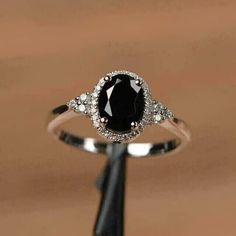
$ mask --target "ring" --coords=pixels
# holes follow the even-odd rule
[[[174,117],[173,113],[165,106],[152,98],[151,93],[147,84],[143,78],[132,72],[126,71],[114,71],[103,76],[96,85],[92,93],[84,93],[74,98],[65,104],[53,109],[47,129],[52,134],[59,140],[67,144],[77,147],[82,150],[97,153],[105,154],[110,142],[123,143],[127,143],[127,151],[130,157],[144,157],[152,155],[165,155],[176,152],[183,148],[190,140],[190,132],[184,121]],[[62,125],[73,118],[84,115],[91,119],[93,126],[97,131],[106,141],[102,142],[93,138],[77,136],[62,129]],[[145,127],[151,125],[158,125],[166,129],[176,136],[172,139],[164,141],[160,143],[130,143],[144,131]]]

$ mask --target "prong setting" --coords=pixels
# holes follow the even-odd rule
[[[133,121],[132,123],[131,121],[131,129],[133,130],[137,130],[138,126],[138,122],[137,121]]]
[[[142,80],[138,79],[136,79],[135,82],[136,85],[141,86],[143,82]]]
[[[111,77],[109,76],[105,76],[104,79],[105,82],[109,82],[111,79]]]
[[[101,119],[100,117],[100,121],[103,126],[106,126],[107,122],[108,124],[108,119],[106,117],[102,117]]]

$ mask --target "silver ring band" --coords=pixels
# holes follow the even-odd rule
[[[149,88],[145,80],[133,72],[125,71],[114,71],[103,76],[95,86],[92,93],[84,93],[79,96],[72,99],[65,105],[55,108],[52,112],[53,117],[48,124],[48,131],[65,143],[79,148],[84,151],[95,153],[106,153],[109,146],[108,142],[127,143],[127,151],[130,157],[144,157],[152,155],[165,155],[181,150],[190,140],[190,134],[189,130],[184,122],[174,117],[173,113],[169,109],[159,102],[153,99]],[[91,119],[93,126],[97,131],[107,142],[101,142],[93,138],[83,137],[77,136],[62,129],[62,124],[81,115],[85,115]],[[166,129],[175,135],[175,138],[159,143],[129,143],[143,132],[146,126],[157,124]]]
[[[172,139],[163,142],[157,143],[131,143],[127,144],[127,150],[130,157],[145,157],[154,155],[159,156],[165,156],[176,152],[180,150],[185,147],[190,140],[190,132],[185,122],[181,120],[176,118],[167,119],[158,125],[164,128],[176,136]],[[81,150],[90,152],[95,153],[106,154],[109,143],[105,142],[100,142],[93,138],[83,137],[78,136],[74,134],[68,132],[62,129],[62,125],[73,118],[80,116],[80,113],[76,113],[67,105],[61,105],[52,111],[50,120],[48,124],[48,129],[49,133],[53,134],[57,139],[67,144],[78,148]]]

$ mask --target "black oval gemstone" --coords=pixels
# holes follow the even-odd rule
[[[129,75],[125,74],[118,74],[113,76],[110,81],[106,82],[100,93],[98,102],[99,108],[99,112],[101,117],[106,117],[108,120],[106,127],[112,130],[120,132],[131,131],[131,123],[134,121],[139,122],[143,116],[145,103],[144,102],[144,95],[143,90],[141,86],[136,84],[134,78]]]

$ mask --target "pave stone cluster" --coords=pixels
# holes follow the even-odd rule
[[[152,108],[153,114],[153,123],[161,123],[167,119],[172,119],[174,116],[172,112],[166,107],[161,103],[156,101],[153,101],[153,110]]]
[[[73,99],[67,103],[68,107],[78,113],[86,115],[92,120],[93,125],[101,136],[112,142],[127,142],[132,140],[135,138],[144,130],[145,126],[157,123],[161,123],[167,119],[173,119],[173,114],[168,109],[159,102],[153,100],[147,84],[142,78],[132,72],[124,71],[114,71],[101,78],[95,87],[93,93],[85,93]]]
[[[67,103],[68,107],[72,109],[76,112],[78,113],[89,114],[90,110],[90,107],[91,97],[89,93],[84,93],[79,96],[71,100]]]

